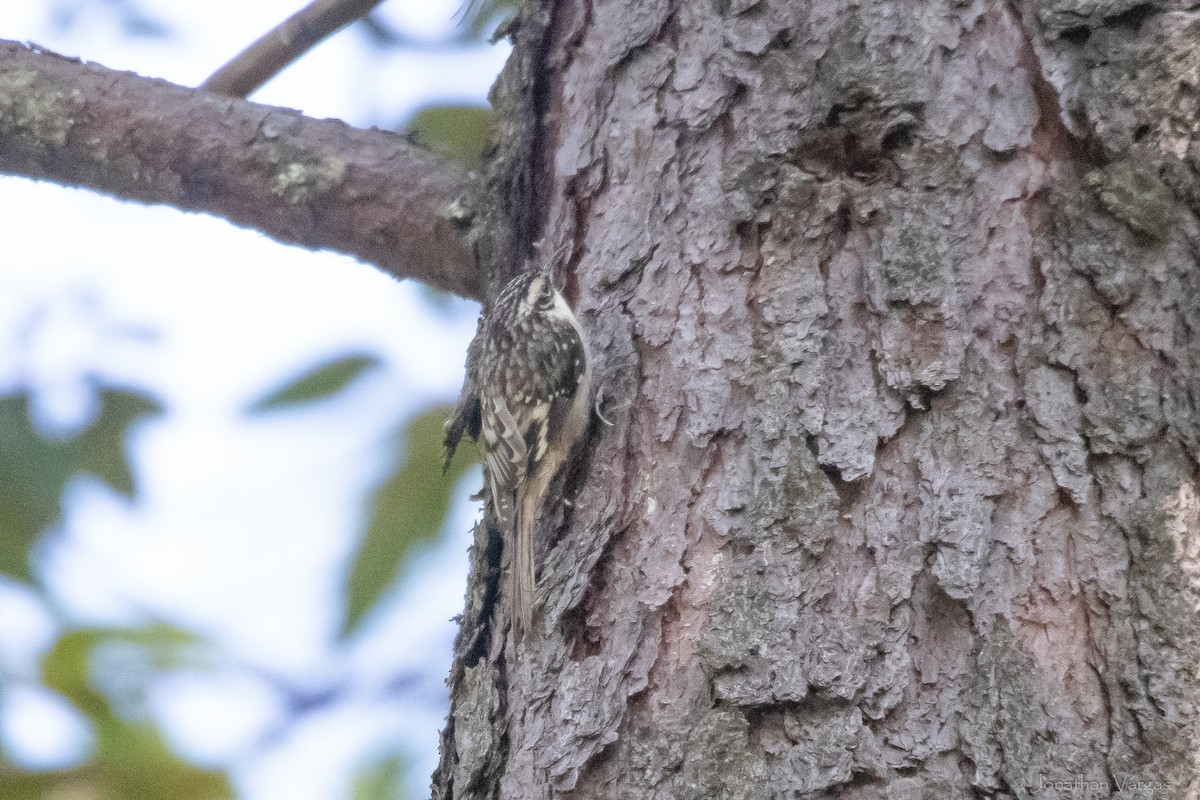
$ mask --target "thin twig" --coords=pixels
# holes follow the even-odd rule
[[[367,14],[384,0],[316,0],[264,35],[207,79],[199,88],[241,98],[247,97],[325,38]]]

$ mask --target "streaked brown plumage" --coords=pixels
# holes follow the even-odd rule
[[[533,536],[550,484],[589,422],[590,369],[586,340],[575,315],[545,274],[521,274],[504,288],[482,322],[476,343],[478,404],[460,401],[460,413],[448,430],[447,443],[451,448],[463,431],[474,433],[476,421],[483,440],[485,471],[491,506],[504,537],[508,567],[507,591],[511,622],[517,641],[531,628],[535,575]]]

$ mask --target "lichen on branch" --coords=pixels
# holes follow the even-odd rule
[[[336,120],[314,120],[294,111],[256,104],[85,63],[17,43],[0,41],[0,172],[90,189],[119,198],[209,213],[287,243],[350,254],[399,277],[413,278],[465,297],[479,298],[480,285],[473,257],[460,231],[466,176],[460,168],[410,144],[401,136],[387,131],[357,129]]]

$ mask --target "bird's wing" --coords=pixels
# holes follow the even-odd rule
[[[509,409],[503,397],[496,396],[484,399],[488,407],[484,412],[483,433],[485,441],[485,466],[494,511],[505,531],[513,531],[515,522],[515,494],[524,480],[528,458],[528,448],[519,422]]]

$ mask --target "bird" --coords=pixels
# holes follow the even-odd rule
[[[485,480],[490,506],[502,534],[508,567],[507,594],[510,624],[517,642],[531,629],[536,572],[534,561],[534,532],[553,480],[588,427],[591,368],[586,336],[572,309],[546,273],[525,271],[509,281],[482,317],[468,355],[468,375],[455,417],[447,425],[446,446],[450,455],[464,432],[483,441]]]

